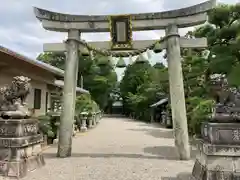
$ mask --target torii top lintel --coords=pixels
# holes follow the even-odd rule
[[[135,31],[148,30],[163,29],[169,24],[176,23],[180,28],[198,25],[203,23],[207,20],[207,16],[206,12],[214,8],[216,4],[216,0],[208,0],[208,1],[192,6],[175,10],[160,12],[150,13],[130,14],[132,22],[132,29]],[[109,15],[75,15],[59,13],[54,12],[34,7],[34,12],[37,18],[41,21],[44,28],[48,30],[55,31],[65,32],[71,29],[78,29],[82,32],[110,32],[108,21],[109,23]]]

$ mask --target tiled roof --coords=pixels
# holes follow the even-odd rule
[[[62,87],[64,86],[64,81],[60,80],[57,80],[54,82],[55,86]],[[81,93],[85,93],[89,94],[89,91],[86,90],[82,88],[78,87],[76,87],[76,91]]]
[[[31,64],[37,66],[54,74],[59,76],[64,77],[64,71],[60,69],[43,62],[33,59],[30,58],[20,54],[16,52],[4,47],[0,45],[0,52],[2,52],[14,57],[21,60]],[[76,91],[79,92],[84,93],[88,93],[90,92],[86,90],[78,87],[76,87]],[[57,84],[55,80],[55,85],[58,86],[63,87],[64,85],[64,81],[57,81]]]
[[[30,58],[20,54],[16,52],[4,47],[0,45],[0,52],[2,52],[14,57],[18,59],[22,60],[31,64],[39,67],[55,74],[55,75],[62,76],[63,78],[64,74],[64,71],[60,69],[43,62],[33,59]]]
[[[154,104],[153,104],[149,107],[156,107],[163,104],[164,103],[168,102],[168,98],[163,98],[165,99],[162,99]]]

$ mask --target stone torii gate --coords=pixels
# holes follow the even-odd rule
[[[76,86],[77,78],[79,54],[85,49],[91,50],[99,52],[101,49],[109,55],[112,55],[117,57],[121,56],[114,50],[127,51],[129,55],[137,49],[148,49],[145,47],[152,47],[156,44],[154,40],[138,41],[132,42],[132,31],[154,30],[165,29],[166,35],[163,40],[158,40],[162,44],[157,48],[162,49],[167,49],[167,53],[169,77],[171,104],[173,123],[174,127],[175,143],[181,160],[186,160],[190,158],[190,153],[189,142],[186,113],[185,100],[181,62],[180,48],[202,48],[207,47],[207,42],[205,38],[188,39],[179,36],[178,32],[178,28],[183,28],[203,24],[207,19],[207,11],[211,10],[216,5],[216,0],[210,0],[203,3],[189,7],[165,12],[122,15],[107,16],[105,15],[72,15],[53,12],[44,9],[34,8],[35,16],[41,21],[43,28],[47,30],[68,33],[68,40],[64,43],[56,43],[44,44],[44,51],[61,52],[67,52],[66,58],[64,82],[63,109],[61,119],[58,152],[58,157],[64,157],[71,156],[72,134],[72,125],[74,121],[75,100],[76,96],[75,90]],[[108,42],[94,42],[86,43],[80,39],[81,33],[88,32],[110,32],[112,36],[112,45]],[[115,26],[111,25],[113,20],[115,16]],[[126,38],[122,41],[120,36]],[[114,35],[113,31],[119,31]]]

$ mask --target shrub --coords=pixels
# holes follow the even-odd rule
[[[194,97],[187,99],[187,111],[188,123],[189,133],[192,135],[200,135],[201,131],[201,123],[209,120],[208,116],[212,113],[212,108],[214,104],[214,101],[209,99],[205,99],[198,97]]]
[[[99,107],[97,103],[90,98],[92,97],[88,94],[83,94],[79,95],[76,99],[76,105],[75,109],[76,115],[77,115],[84,111],[90,112],[94,112],[99,111]]]
[[[43,115],[38,117],[39,123],[39,129],[41,132],[42,133],[45,135],[47,135],[48,138],[52,138],[56,135],[56,131],[55,133],[52,126],[51,118],[52,119],[50,115]]]

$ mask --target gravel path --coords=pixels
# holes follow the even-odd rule
[[[80,135],[73,140],[73,153],[71,158],[59,159],[55,157],[57,149],[54,147],[47,149],[44,153],[46,164],[44,167],[33,172],[29,172],[27,177],[22,180],[161,180],[173,180],[180,173],[192,172],[193,160],[187,161],[178,161],[174,147],[174,143],[171,130],[165,129],[152,125],[121,118],[103,118],[96,128],[82,135]]]

